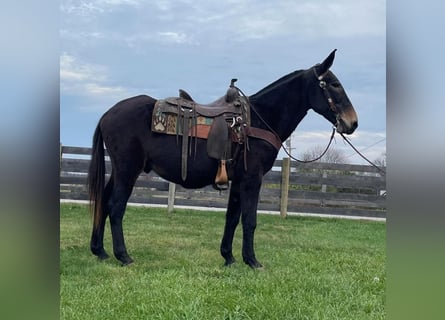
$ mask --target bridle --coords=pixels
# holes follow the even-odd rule
[[[324,151],[317,157],[313,159],[309,160],[300,160],[291,155],[282,142],[281,146],[284,151],[289,157],[291,159],[300,163],[309,163],[314,162],[320,159],[325,155],[329,148],[334,138],[338,121],[340,121],[340,118],[338,110],[327,88],[327,83],[323,79],[325,75],[318,75],[316,69],[317,64],[313,68],[314,73],[319,83],[320,88],[321,88],[330,108],[336,115],[337,123],[333,126],[331,135],[328,143]],[[268,124],[250,103],[250,101],[246,95],[238,87],[234,86],[245,99],[249,106],[268,129],[277,137],[280,142],[281,140],[278,134]],[[380,171],[381,173],[386,174],[386,172],[368,159],[355,148],[349,140],[343,133],[339,133],[345,141],[365,160]]]
[[[316,68],[319,64],[318,64],[313,67],[314,74],[319,82],[319,86],[323,91],[324,96],[325,96],[327,101],[330,108],[336,115],[337,120],[337,122],[339,117],[339,113],[337,108],[328,89],[327,88],[327,84],[323,79],[325,75],[326,74],[318,75]]]
[[[313,67],[313,70],[316,78],[319,82],[318,84],[320,88],[321,88],[331,110],[335,113],[337,123],[333,126],[331,135],[328,143],[324,151],[317,157],[313,159],[309,160],[300,160],[292,156],[287,150],[282,143],[282,147],[285,152],[291,159],[296,161],[300,163],[309,163],[314,162],[320,159],[325,155],[329,148],[334,138],[335,132],[338,124],[340,120],[340,116],[337,108],[327,87],[327,83],[323,79],[325,74],[318,75],[316,68],[319,64],[318,64]]]
[[[327,146],[323,152],[319,156],[314,159],[308,160],[300,160],[291,155],[289,151],[285,147],[283,142],[281,142],[281,146],[284,151],[291,159],[300,163],[309,163],[314,162],[320,159],[325,155],[329,148],[334,138],[336,128],[338,124],[339,118],[339,114],[336,107],[334,102],[329,92],[326,87],[327,85],[323,79],[324,75],[319,76],[316,71],[315,65],[313,68],[315,76],[319,82],[319,86],[323,89],[323,92],[328,102],[330,108],[336,115],[337,123],[333,126],[331,135]],[[250,108],[270,131],[274,135],[281,141],[281,139],[274,129],[270,127],[270,126],[261,116],[256,110],[246,95],[238,87],[234,86],[245,99],[247,102]]]
[[[327,83],[323,79],[326,74],[318,75],[316,69],[319,64],[318,64],[313,67],[314,74],[319,82],[319,86],[323,91],[323,93],[327,100],[329,106],[331,110],[335,113],[337,122],[334,126],[329,142],[324,152],[318,157],[312,160],[306,161],[299,160],[291,156],[283,146],[284,151],[294,160],[298,162],[304,162],[304,163],[317,161],[326,153],[334,137],[336,128],[340,120],[340,118],[338,110],[327,87]],[[347,137],[345,137],[343,133],[339,133],[342,137],[351,147],[355,152],[371,165],[375,167],[380,172],[386,176],[386,171],[381,168],[365,157],[350,141]]]

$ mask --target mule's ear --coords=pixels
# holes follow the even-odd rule
[[[335,53],[337,49],[334,49],[329,55],[318,67],[318,74],[320,75],[321,79],[327,72],[332,65],[335,57]]]

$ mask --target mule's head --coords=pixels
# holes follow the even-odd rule
[[[335,75],[329,70],[335,57],[336,48],[321,64],[318,64],[308,70],[309,74],[308,76],[312,78],[310,82],[311,84],[308,91],[310,106],[314,111],[322,115],[334,125],[338,133],[352,134],[358,125],[358,120],[357,115],[342,85]]]

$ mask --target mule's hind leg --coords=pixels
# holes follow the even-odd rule
[[[123,175],[120,177],[115,177],[110,200],[110,214],[109,214],[111,229],[113,244],[113,251],[115,256],[123,265],[127,265],[133,262],[133,259],[128,255],[125,244],[122,225],[123,216],[124,216],[128,200],[131,194],[133,187],[139,173],[133,173],[130,178]]]
[[[110,257],[104,249],[103,243],[105,223],[109,212],[109,207],[108,205],[111,192],[113,185],[113,180],[111,177],[105,188],[103,201],[102,206],[102,215],[100,215],[100,220],[98,225],[96,228],[93,226],[92,234],[90,243],[90,247],[93,254],[97,256],[101,261]]]
[[[235,262],[232,251],[232,247],[234,235],[237,225],[239,224],[241,211],[240,203],[240,199],[239,184],[233,182],[231,186],[227,210],[226,215],[226,220],[223,237],[221,243],[220,251],[222,256],[225,260],[225,266],[229,266]]]
[[[91,238],[90,247],[93,254],[97,256],[100,260],[104,260],[108,258],[109,258],[109,256],[105,250],[103,246],[104,229],[105,227],[106,215],[104,214],[101,218],[101,219],[97,228],[93,228],[93,230]]]

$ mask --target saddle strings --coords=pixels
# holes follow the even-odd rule
[[[242,110],[244,118],[244,125],[241,126],[242,137],[244,138],[244,153],[243,157],[244,167],[245,171],[247,171],[247,152],[250,151],[250,148],[248,140],[248,134],[246,131],[246,126],[250,126],[250,109],[254,110],[255,113],[258,114],[257,113],[250,103],[249,99],[248,98],[241,89],[234,85],[235,81],[232,80],[230,87],[232,87],[236,89],[241,95],[245,101],[242,106],[243,110]],[[246,104],[248,106],[245,108]]]

